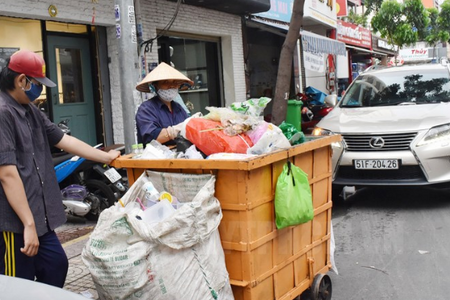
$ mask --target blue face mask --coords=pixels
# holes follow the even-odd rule
[[[35,84],[32,82],[27,77],[27,79],[30,83],[30,89],[25,91],[25,92],[27,96],[31,102],[35,101],[41,94],[44,86]]]

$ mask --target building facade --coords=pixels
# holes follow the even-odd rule
[[[62,0],[46,1],[21,0],[16,1],[4,0],[0,9],[0,67],[4,66],[8,57],[19,48],[40,52],[47,62],[47,75],[59,85],[45,91],[37,103],[53,122],[68,119],[73,134],[91,144],[103,143],[107,145],[124,142],[128,148],[135,142],[134,114],[139,104],[151,96],[137,92],[134,87],[149,71],[162,61],[169,63],[195,81],[194,86],[180,95],[194,112],[200,111],[205,112],[205,106],[225,106],[237,101],[245,101],[246,94],[241,15],[270,7],[270,0],[262,0],[255,6],[254,1],[243,1],[251,4],[235,5],[225,9],[219,2],[209,8],[187,4],[178,1],[156,0],[80,0],[66,1]]]

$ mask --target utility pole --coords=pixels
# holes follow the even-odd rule
[[[120,94],[122,109],[124,139],[127,153],[131,153],[131,145],[136,143],[135,120],[135,115],[137,99],[135,99],[138,94],[135,87],[139,79],[139,69],[137,49],[138,46],[136,24],[135,9],[133,0],[115,0],[116,36],[119,56],[119,66],[120,70],[119,77]]]

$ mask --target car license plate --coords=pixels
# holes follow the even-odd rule
[[[121,179],[122,176],[121,176],[115,168],[110,168],[104,172],[105,176],[109,179],[111,183],[114,183]]]
[[[354,160],[354,163],[355,169],[399,169],[399,160],[395,159],[365,159],[363,160]]]

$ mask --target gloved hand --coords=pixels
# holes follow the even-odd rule
[[[193,118],[203,117],[201,112],[198,112],[196,113],[182,122],[178,124],[173,126],[180,133],[182,137],[186,138],[186,124]]]
[[[179,125],[174,125],[176,126],[171,126],[167,127],[167,131],[170,139],[172,140],[176,138],[178,135],[180,131],[180,130],[177,126]]]

